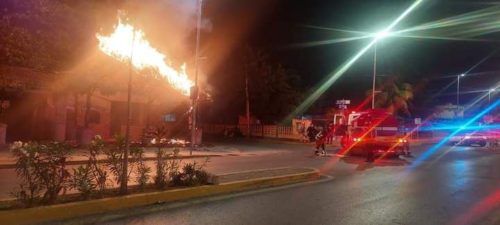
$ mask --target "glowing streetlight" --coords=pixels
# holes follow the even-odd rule
[[[377,42],[391,35],[390,34],[389,30],[383,30],[374,34],[374,55],[373,70],[372,89],[372,109],[376,108],[375,107],[375,97],[376,79],[376,73],[377,53]]]
[[[346,61],[338,68],[334,71],[332,71],[321,84],[313,90],[311,94],[291,113],[285,118],[285,121],[291,120],[293,117],[302,113],[314,103],[324,92],[346,72],[351,66],[373,46],[377,41],[375,39],[371,41],[359,51]],[[411,5],[390,24],[386,28],[385,30],[388,31],[392,30],[402,20],[407,16],[421,4],[424,0],[415,0]]]
[[[491,93],[496,91],[496,89],[490,89],[488,92],[488,104],[491,104]]]
[[[376,35],[374,35],[376,40],[379,40],[384,38],[390,35],[390,32],[387,30],[383,30],[381,31],[374,34]]]
[[[460,77],[465,77],[466,75],[467,74],[463,73],[457,76],[457,103],[456,103],[458,108],[459,105],[460,103],[460,92],[459,94],[460,90]]]

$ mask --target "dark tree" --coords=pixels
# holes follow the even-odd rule
[[[245,76],[248,76],[250,107],[250,114],[265,123],[280,123],[297,105],[300,99],[300,92],[297,87],[298,77],[296,73],[280,64],[272,61],[266,52],[249,47],[245,47],[237,52],[235,57],[224,65],[225,69],[220,72],[220,76],[211,81],[215,91],[212,116],[220,118],[223,114],[225,119],[234,117],[233,121],[240,115],[245,115]],[[233,122],[227,120],[223,122]]]
[[[404,116],[411,116],[411,113],[409,109],[410,103],[413,98],[413,86],[408,83],[400,81],[397,76],[390,76],[384,80],[377,86],[376,90],[381,92],[376,93],[375,98],[375,108],[386,108],[390,112]],[[367,96],[371,96],[372,90],[366,92]]]
[[[0,64],[29,68],[48,72],[61,71],[72,67],[80,58],[89,46],[95,46],[95,33],[98,28],[98,19],[102,24],[106,17],[116,18],[112,12],[117,12],[108,1],[96,1],[44,0],[1,0],[0,5],[1,14],[0,21]]]

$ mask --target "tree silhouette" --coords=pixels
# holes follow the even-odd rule
[[[248,76],[249,94],[251,105],[250,113],[267,123],[278,123],[295,108],[300,97],[299,91],[293,86],[298,77],[294,72],[286,68],[282,65],[278,63],[271,63],[268,53],[247,46],[244,51],[242,56],[244,65],[243,70]]]
[[[387,79],[383,80],[381,84],[377,85],[378,86],[376,90],[377,92],[375,96],[375,108],[386,108],[390,112],[395,114],[399,114],[403,116],[411,116],[411,113],[409,109],[409,105],[414,96],[413,86],[409,83],[401,82],[397,76],[389,76]],[[372,91],[371,89],[366,92],[366,96],[371,96]]]

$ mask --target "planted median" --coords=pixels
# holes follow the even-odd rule
[[[135,148],[131,150],[129,165],[129,173],[124,176],[135,184],[129,187],[128,195],[122,195],[116,187],[120,185],[122,181],[123,152],[124,142],[118,136],[112,145],[106,145],[101,138],[97,135],[87,147],[88,153],[88,161],[71,169],[67,167],[66,159],[72,151],[71,147],[63,143],[54,142],[43,144],[32,142],[26,143],[16,142],[9,148],[16,159],[16,173],[21,182],[18,188],[12,191],[13,200],[1,202],[0,220],[10,224],[26,224],[65,219],[152,204],[159,202],[169,202],[268,187],[278,186],[315,179],[319,176],[317,171],[312,169],[296,168],[286,168],[252,171],[218,175],[209,174],[204,168],[209,159],[199,162],[184,162],[178,157],[179,149],[173,149],[169,152],[158,146],[156,153],[156,160],[153,166],[149,167],[144,161],[142,148]],[[103,153],[106,157],[105,161],[96,158]]]

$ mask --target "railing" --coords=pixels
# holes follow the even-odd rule
[[[299,139],[302,137],[298,132],[294,132],[292,126],[274,125],[250,125],[250,136],[257,137],[282,138],[295,139]],[[218,134],[223,135],[226,130],[233,130],[236,128],[244,135],[246,136],[248,131],[247,129],[247,125],[238,125],[216,124],[205,124],[201,127],[203,127],[203,132],[209,134]]]
[[[279,125],[250,125],[250,137],[270,138],[287,139],[301,141],[306,141],[307,139],[291,126]],[[242,135],[247,136],[247,125],[239,125],[217,124],[203,124],[203,132],[207,134],[220,135],[224,135],[224,132],[238,128]],[[439,135],[432,132],[419,132],[410,128],[406,129],[409,134],[409,139],[428,139]],[[398,129],[395,127],[380,127],[374,130],[380,135],[389,135],[398,132]],[[326,142],[327,144],[331,144],[340,139],[339,137],[332,136],[334,137],[327,137]]]
[[[303,141],[308,140],[303,135],[294,130],[292,126],[278,125],[250,125],[250,137],[268,138],[287,139],[292,140]],[[224,135],[225,131],[229,131],[238,128],[242,135],[246,136],[248,131],[247,130],[247,125],[238,125],[216,124],[205,124],[202,126],[204,134]],[[331,137],[326,140],[326,144],[332,144],[336,138]]]

